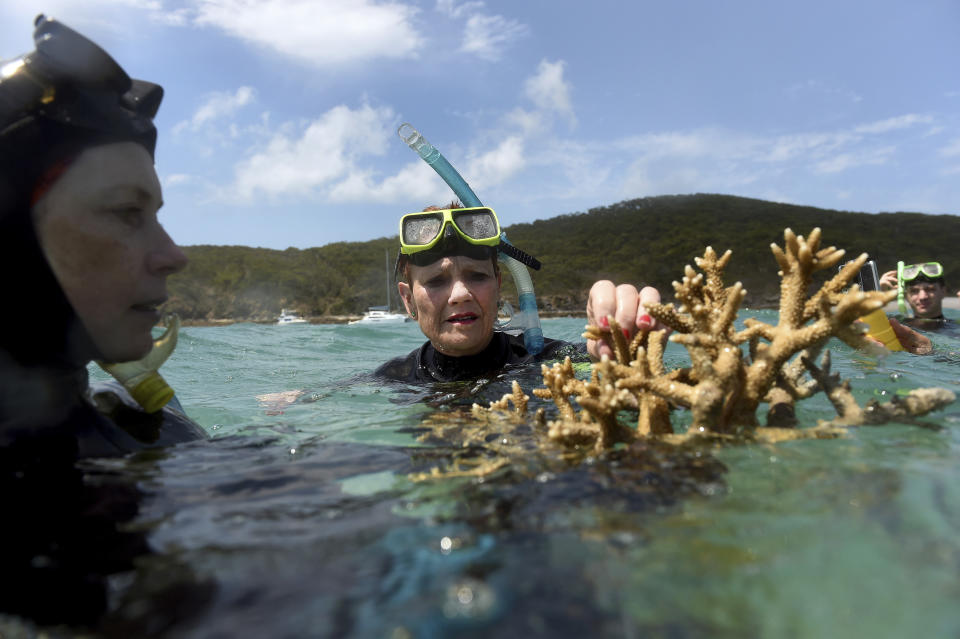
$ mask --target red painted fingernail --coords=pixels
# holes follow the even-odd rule
[[[603,317],[599,318],[599,322],[600,326],[605,328],[609,328],[609,322],[606,316],[601,316]]]
[[[629,330],[624,328],[625,329],[621,329],[623,334],[625,338],[629,340],[630,338],[630,334]]]
[[[643,314],[640,318],[641,323],[644,323],[648,325],[652,325],[653,321],[652,317],[648,314]]]

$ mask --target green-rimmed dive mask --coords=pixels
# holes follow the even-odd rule
[[[900,274],[901,280],[905,283],[911,282],[922,274],[928,278],[935,279],[942,277],[943,273],[943,266],[938,262],[927,262],[919,264],[904,265]]]
[[[425,265],[433,262],[446,254],[451,254],[451,242],[466,255],[480,259],[494,255],[501,241],[501,230],[495,212],[486,206],[466,208],[437,210],[412,213],[403,216],[400,221],[401,254],[406,255],[414,264]]]

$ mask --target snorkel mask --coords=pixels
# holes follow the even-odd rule
[[[447,255],[462,255],[476,259],[488,259],[494,257],[498,250],[506,250],[511,255],[536,269],[540,268],[539,261],[513,246],[502,242],[502,234],[498,219],[493,209],[486,207],[470,207],[416,212],[404,215],[400,221],[401,254],[406,256],[414,265],[425,266]]]

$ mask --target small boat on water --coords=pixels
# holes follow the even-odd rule
[[[406,314],[390,312],[389,306],[371,306],[364,314],[361,319],[349,322],[349,324],[400,324],[411,320]]]
[[[275,325],[302,324],[307,323],[307,321],[294,311],[289,311],[283,308],[281,313]]]
[[[386,284],[386,294],[387,304],[382,306],[370,306],[360,319],[348,322],[349,324],[376,325],[399,324],[412,321],[405,313],[394,312],[390,312],[390,271],[389,254],[388,250],[385,254]]]

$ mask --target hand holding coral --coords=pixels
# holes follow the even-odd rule
[[[613,316],[623,331],[628,343],[639,332],[645,334],[652,330],[661,330],[666,327],[650,316],[646,309],[647,305],[660,303],[660,295],[657,289],[647,286],[638,291],[635,286],[628,284],[614,285],[610,280],[602,280],[595,283],[591,288],[587,305],[587,324],[599,327],[609,333],[610,326],[608,316]],[[603,355],[614,358],[613,340],[608,336],[599,340],[587,339],[587,351],[594,360],[600,360]]]

